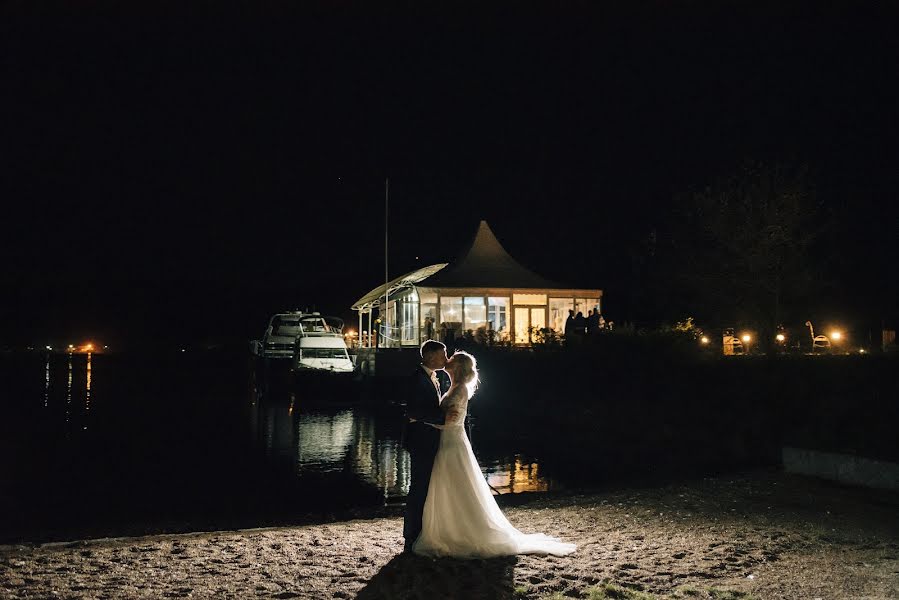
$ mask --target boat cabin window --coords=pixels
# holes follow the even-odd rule
[[[302,348],[300,351],[300,359],[344,359],[348,358],[346,350],[342,348]]]
[[[272,335],[295,335],[299,332],[300,322],[297,320],[287,320],[278,318],[272,321]]]
[[[315,319],[313,320],[306,320],[302,321],[303,332],[307,333],[318,332],[329,332],[331,331],[327,324],[323,320],[319,319]]]

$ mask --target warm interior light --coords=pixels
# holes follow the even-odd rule
[[[746,343],[750,342],[751,338],[752,337],[748,334],[743,334],[741,337],[742,341],[745,343]]]

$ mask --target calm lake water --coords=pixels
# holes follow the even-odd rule
[[[29,354],[0,357],[2,423],[0,449],[8,460],[0,476],[0,541],[73,538],[88,535],[121,535],[155,531],[257,526],[301,521],[306,515],[375,507],[401,502],[409,487],[409,455],[401,446],[402,414],[390,385],[377,392],[363,386],[313,392],[255,379],[246,356],[173,352],[142,355]],[[510,441],[502,432],[479,426],[475,410],[471,438],[488,483],[499,493],[539,492],[563,487],[546,474],[536,441],[520,435]]]

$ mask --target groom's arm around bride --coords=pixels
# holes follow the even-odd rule
[[[405,445],[410,451],[421,447],[423,441],[426,446],[433,442],[436,431],[426,423],[443,424],[444,416],[440,408],[439,399],[433,384],[423,369],[419,367],[410,377],[405,396]]]

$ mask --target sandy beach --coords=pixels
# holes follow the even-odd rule
[[[395,515],[305,526],[80,541],[39,545],[17,545],[0,547],[0,595],[4,598],[395,598],[625,598],[670,597],[693,598],[899,598],[899,498],[895,494],[842,487],[772,471],[757,471],[734,477],[711,478],[654,488],[634,488],[590,494],[543,496],[503,500],[510,520],[523,531],[551,533],[579,545],[577,553],[566,558],[526,556],[485,560],[429,559],[401,553],[401,517]]]

